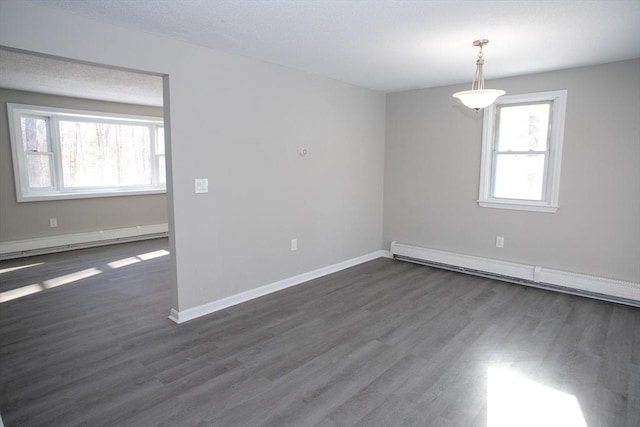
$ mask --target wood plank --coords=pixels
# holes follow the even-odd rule
[[[453,426],[486,425],[488,368],[500,368],[547,387],[576,396],[588,426],[637,426],[640,420],[640,309],[380,258],[177,326],[166,318],[170,299],[167,256],[144,260],[140,254],[169,249],[166,238],[0,262],[0,269],[29,266],[0,274],[0,292],[27,285],[48,283],[92,268],[101,273],[0,304],[0,410],[6,426],[66,425],[179,426],[400,426],[404,425]]]

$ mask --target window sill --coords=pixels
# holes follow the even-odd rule
[[[109,191],[93,192],[89,191],[85,192],[67,192],[43,194],[21,195],[18,196],[18,202],[32,202],[43,201],[62,200],[73,199],[96,198],[107,197],[130,196],[162,194],[166,194],[166,188],[142,189],[119,191]]]
[[[538,204],[534,204],[524,201],[508,200],[510,201],[484,200],[478,200],[479,206],[483,207],[501,209],[517,210],[526,211],[548,213],[556,213],[559,208],[559,205]]]

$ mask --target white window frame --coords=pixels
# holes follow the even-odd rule
[[[7,109],[17,202],[22,202],[121,196],[166,193],[166,183],[159,182],[157,158],[164,155],[156,154],[156,140],[158,129],[164,127],[163,119],[156,117],[111,113],[19,104],[7,103]],[[122,124],[132,124],[149,127],[151,141],[150,156],[152,171],[152,184],[135,186],[65,188],[63,181],[59,129],[59,121],[64,119],[97,123]],[[45,188],[30,188],[27,173],[27,155],[23,148],[21,120],[24,116],[46,119],[50,154],[54,158],[51,163],[53,186]]]
[[[530,211],[537,212],[556,213],[559,207],[559,194],[562,150],[563,144],[567,90],[552,91],[504,96],[500,97],[494,104],[484,110],[480,181],[478,204],[482,207]],[[530,200],[496,198],[492,196],[495,168],[497,133],[496,127],[498,106],[518,104],[530,104],[533,103],[551,103],[550,114],[549,137],[545,161],[545,168],[543,186],[543,201]]]

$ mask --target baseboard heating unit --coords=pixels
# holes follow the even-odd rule
[[[534,266],[466,255],[405,244],[393,241],[391,245],[390,252],[392,257],[397,260],[410,262],[508,282],[603,300],[632,306],[640,307],[640,283],[625,281],[551,269],[539,266]]]
[[[112,229],[72,234],[67,234],[8,242],[0,242],[0,260],[10,259],[65,251],[100,246],[143,240],[166,237],[168,236],[168,225],[164,223],[116,229]]]

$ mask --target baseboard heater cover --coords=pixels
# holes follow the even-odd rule
[[[0,243],[0,260],[10,259],[79,249],[135,241],[168,237],[168,224],[163,224],[145,225],[141,226],[81,233],[61,235]]]
[[[630,282],[556,270],[536,266],[532,266],[454,253],[404,244],[392,241],[390,253],[394,259],[498,280],[571,294],[633,306],[640,307],[640,283]]]

